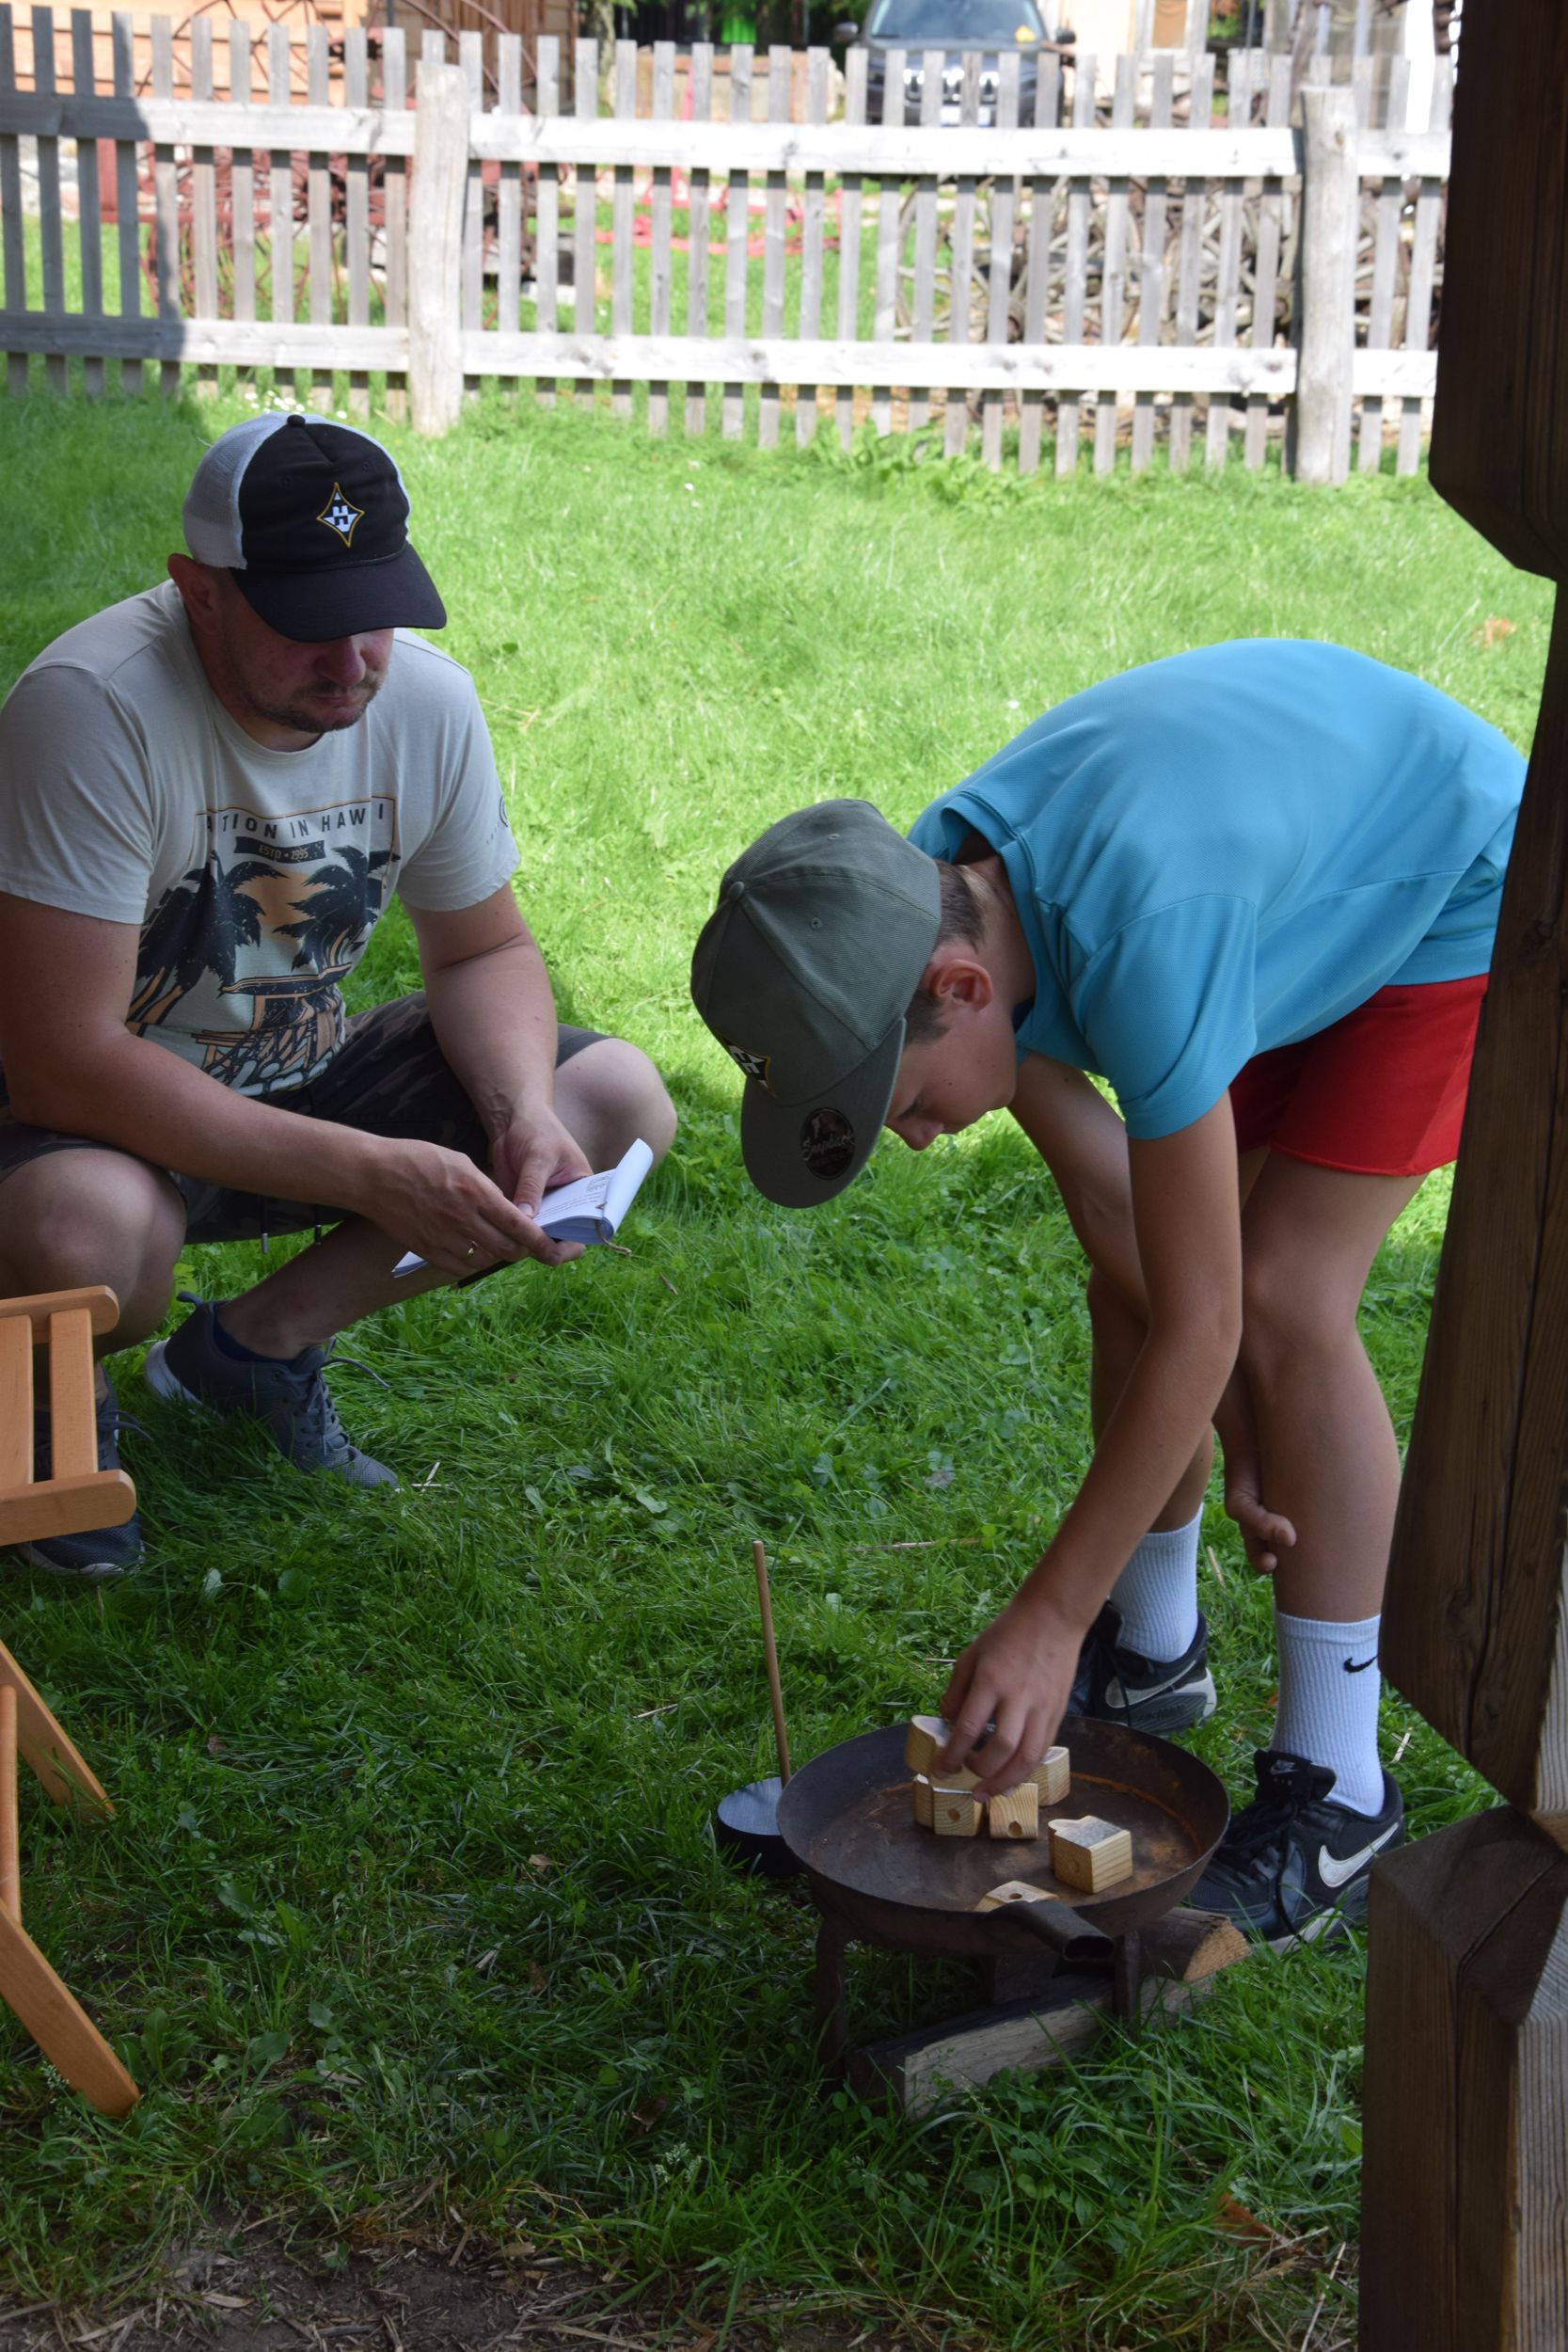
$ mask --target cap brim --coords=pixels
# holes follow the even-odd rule
[[[439,628],[447,624],[446,609],[414,547],[406,545],[396,554],[377,562],[286,571],[246,566],[230,572],[237,587],[258,615],[277,632],[295,642],[317,643],[399,627]]]
[[[815,1103],[788,1107],[779,1103],[759,1081],[749,1078],[743,1091],[740,1132],[744,1163],[753,1184],[770,1200],[789,1208],[820,1206],[848,1186],[863,1168],[879,1138],[893,1095],[904,1045],[904,1021],[900,1018],[869,1057]]]

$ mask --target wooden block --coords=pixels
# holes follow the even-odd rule
[[[993,1838],[1036,1838],[1039,1826],[1039,1788],[1031,1779],[1007,1794],[990,1798],[987,1806],[989,1835]]]
[[[1041,1888],[1025,1882],[1012,1880],[998,1883],[974,1906],[976,1912],[987,1913],[1017,1903],[1031,1902],[1058,1901],[1063,1899],[1053,1891]]]
[[[1068,1796],[1070,1783],[1070,1759],[1069,1750],[1064,1746],[1054,1746],[1049,1750],[1031,1776],[1041,1802],[1051,1804],[1059,1804]]]
[[[972,1836],[977,1835],[984,1807],[980,1800],[968,1791],[933,1789],[933,1829],[939,1836]]]
[[[933,1790],[930,1782],[923,1776],[917,1774],[912,1781],[912,1816],[916,1824],[929,1830],[933,1828]]]
[[[946,1745],[951,1727],[938,1716],[916,1716],[911,1719],[904,1759],[910,1770],[937,1785],[936,1757]],[[967,1789],[975,1787],[979,1774],[960,1766],[940,1773],[940,1786],[953,1789]]]
[[[1058,1820],[1051,1822],[1051,1864],[1053,1874],[1070,1887],[1095,1895],[1132,1874],[1132,1846],[1129,1832],[1097,1817],[1086,1816],[1077,1820]]]

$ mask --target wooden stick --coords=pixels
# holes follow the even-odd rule
[[[768,1571],[764,1545],[759,1538],[752,1543],[766,1661],[768,1678],[782,1785],[787,1785],[791,1771],[772,1619]]]
[[[17,1754],[17,1693],[10,1683],[0,1683],[0,1903],[20,1925],[22,1915],[20,1877]]]

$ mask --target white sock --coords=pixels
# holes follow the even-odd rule
[[[1186,1525],[1170,1531],[1150,1532],[1140,1541],[1109,1596],[1121,1616],[1120,1645],[1154,1661],[1168,1662],[1182,1655],[1196,1636],[1198,1612],[1196,1597],[1197,1557],[1202,1508]]]
[[[1307,1620],[1275,1612],[1280,1681],[1273,1745],[1335,1772],[1332,1802],[1370,1817],[1381,1812],[1385,1790],[1377,1741],[1381,1677],[1376,1661],[1380,1616],[1351,1622]]]

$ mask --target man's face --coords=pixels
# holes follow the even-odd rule
[[[391,628],[317,642],[295,641],[279,634],[257,614],[224,570],[192,564],[185,559],[179,569],[170,564],[190,615],[193,633],[209,682],[224,706],[246,732],[268,748],[290,751],[307,747],[324,733],[350,727],[359,721],[385,679],[395,636]]]
[[[884,1123],[912,1150],[923,1151],[940,1136],[965,1129],[994,1109],[1005,1107],[1012,1101],[1017,1082],[1017,1059],[1011,1019],[994,998],[985,1007],[955,1009],[943,1036],[906,1047]]]

